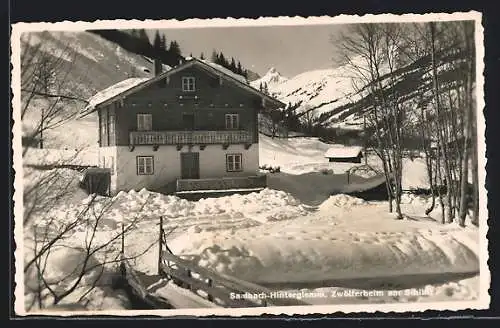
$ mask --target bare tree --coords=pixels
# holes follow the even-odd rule
[[[82,302],[88,294],[97,287],[107,268],[123,260],[123,250],[119,252],[121,239],[134,228],[139,219],[139,214],[147,203],[147,199],[136,214],[128,221],[122,223],[122,229],[111,233],[109,237],[104,240],[99,240],[96,236],[106,222],[106,218],[115,202],[111,199],[99,199],[94,193],[86,206],[73,217],[65,218],[51,216],[47,221],[32,226],[33,247],[25,262],[24,272],[31,278],[35,276],[35,281],[27,281],[27,288],[33,295],[31,307],[36,306],[40,309],[48,306],[57,305],[64,299],[78,291],[78,302]],[[77,250],[81,255],[80,262],[72,268],[68,268],[69,272],[64,276],[55,281],[50,279],[50,263],[51,255],[61,249],[66,250]],[[66,242],[79,228],[86,232],[83,245],[77,248],[73,245]],[[154,241],[134,256],[126,256],[125,259],[129,260],[139,257],[158,243]],[[84,281],[88,274],[92,276],[90,281]],[[100,259],[96,259],[99,254]]]
[[[76,53],[70,45],[66,44],[58,50],[46,49],[42,40],[35,44],[33,33],[24,33],[21,37],[22,50],[21,55],[21,120],[31,126],[28,138],[36,138],[40,140],[39,147],[44,148],[45,132],[59,126],[75,116],[78,107],[87,103],[86,99],[73,88],[70,79],[70,73],[76,59]],[[23,155],[30,149],[26,146],[23,150]]]
[[[455,218],[462,227],[470,205],[468,201],[470,194],[469,187],[469,167],[470,163],[477,168],[477,151],[477,145],[473,142],[475,113],[473,97],[473,87],[475,79],[474,68],[475,59],[474,52],[474,29],[473,22],[465,22],[429,23],[426,28],[429,43],[432,69],[433,129],[437,145],[437,161],[443,165],[436,171],[439,185],[446,185],[446,193],[444,201],[440,198],[441,206],[447,208],[443,211],[442,222],[452,222]],[[477,195],[472,195],[473,201],[477,200]],[[474,182],[478,179],[473,177]]]
[[[389,200],[389,211],[392,212],[394,198],[398,218],[402,218],[400,205],[402,190],[402,147],[403,113],[400,96],[395,88],[396,81],[393,73],[399,68],[400,36],[401,32],[399,24],[364,24],[351,27],[349,34],[343,36],[341,43],[345,60],[354,74],[353,85],[358,94],[366,96],[372,102],[365,117],[373,130],[377,145],[375,152],[381,160],[385,177],[386,177],[387,193]]]
[[[97,199],[94,194],[89,203],[79,208],[77,213],[72,212],[65,215],[53,211],[56,206],[76,200],[80,201],[76,184],[78,184],[78,172],[56,168],[70,164],[79,154],[78,150],[72,156],[64,156],[56,163],[50,163],[44,167],[28,167],[25,162],[30,148],[25,146],[23,150],[24,187],[23,192],[23,218],[25,242],[24,256],[25,290],[34,295],[32,306],[40,308],[58,304],[78,290],[81,300],[93,290],[107,268],[120,260],[115,251],[107,255],[105,251],[116,250],[121,237],[131,231],[138,219],[136,217],[125,223],[122,231],[115,231],[105,238],[95,238],[106,222],[113,200],[108,198]],[[23,125],[32,126],[29,132],[31,137],[40,138],[40,148],[46,147],[46,133],[51,130],[64,124],[78,112],[79,108],[87,103],[83,94],[72,79],[71,74],[78,53],[68,44],[55,49],[46,46],[43,41],[34,42],[34,34],[27,33],[21,36],[21,105],[20,112]],[[50,281],[50,262],[56,252],[61,249],[65,250],[74,249],[76,244],[67,242],[74,234],[83,231],[85,235],[84,242],[78,249],[82,254],[81,261],[67,277],[62,277],[60,281]],[[85,280],[89,273],[96,274],[89,285]],[[105,258],[96,261],[95,255]]]
[[[459,224],[463,225],[467,211],[470,205],[469,168],[472,164],[472,207],[477,210],[477,142],[475,134],[475,114],[473,93],[474,85],[474,64],[473,21],[459,22],[436,22],[412,24],[366,24],[353,26],[341,41],[345,60],[355,75],[353,86],[362,99],[369,100],[365,116],[373,131],[377,146],[373,149],[381,159],[388,185],[393,181],[395,187],[388,189],[390,211],[392,211],[392,197],[394,197],[397,214],[401,217],[400,207],[403,148],[405,133],[415,129],[419,131],[427,167],[428,180],[433,198],[431,207],[426,210],[427,215],[434,209],[436,192],[440,203],[443,223],[458,219]],[[415,84],[414,89],[406,90],[400,86],[401,77],[407,85]]]

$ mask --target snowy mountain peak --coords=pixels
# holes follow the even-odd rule
[[[268,87],[280,84],[288,80],[287,78],[282,76],[276,69],[275,67],[271,67],[264,76],[259,79],[256,80],[251,82],[252,86],[259,88],[261,84],[266,84]]]
[[[273,68],[270,68],[268,72],[267,71],[266,75],[277,74],[281,74],[278,72],[277,71],[275,67],[271,67]]]

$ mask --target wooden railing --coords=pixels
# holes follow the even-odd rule
[[[160,246],[159,259],[158,263],[160,275],[173,281],[180,286],[190,290],[195,293],[218,305],[225,307],[247,307],[270,306],[287,306],[308,305],[310,304],[294,298],[280,298],[272,297],[273,291],[250,282],[245,281],[201,267],[187,260],[174,255],[167,245],[166,238],[163,228],[163,219],[160,217],[160,236],[159,240]]]
[[[267,175],[258,175],[260,176],[236,177],[228,177],[212,179],[179,179],[176,183],[176,192],[203,190],[222,190],[241,189],[264,188],[267,186]]]
[[[153,294],[148,291],[145,284],[130,264],[127,259],[122,252],[121,257],[121,262],[120,267],[122,278],[127,282],[129,290],[133,293],[135,297],[139,298],[141,302],[149,308],[154,309],[169,309],[173,308],[169,301],[165,299],[158,295]]]
[[[233,131],[133,131],[129,133],[130,145],[175,145],[198,144],[243,144],[252,143],[253,137],[249,131],[241,130],[237,130]]]

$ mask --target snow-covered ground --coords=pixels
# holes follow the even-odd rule
[[[421,198],[407,199],[403,208],[409,219],[399,221],[387,212],[387,204],[383,202],[370,203],[345,195],[332,196],[317,208],[311,209],[284,192],[267,189],[259,193],[229,196],[192,202],[147,191],[121,193],[112,199],[99,198],[95,206],[98,213],[109,204],[111,205],[101,219],[101,225],[95,237],[96,246],[119,234],[122,221],[135,223],[133,229],[126,234],[125,241],[126,254],[137,270],[149,276],[157,276],[159,216],[164,215],[164,229],[168,232],[169,246],[175,254],[185,257],[199,265],[279,290],[308,292],[351,290],[400,290],[404,292],[410,288],[434,288],[433,292],[405,298],[410,301],[431,297],[446,300],[464,300],[462,296],[477,297],[478,283],[477,273],[479,269],[478,231],[472,226],[461,228],[455,225],[440,225],[436,219],[422,215],[428,202]],[[56,254],[50,277],[61,277],[78,266],[77,256]],[[89,198],[79,204],[65,205],[51,211],[50,216],[71,220],[88,202]],[[88,239],[88,232],[83,223],[64,244],[75,248],[83,247]],[[94,256],[93,261],[103,263],[119,254],[120,244],[116,242],[106,247]],[[352,298],[348,302],[396,301],[385,294],[377,298]],[[339,302],[339,298],[316,298],[311,303],[323,303]],[[98,302],[91,294],[91,304]],[[49,219],[49,213],[43,217]]]
[[[23,165],[33,165],[37,166],[52,165],[68,165],[91,166],[98,166],[98,154],[99,148],[94,146],[95,147],[87,147],[83,149],[71,149],[49,148],[45,148],[41,149],[37,148],[31,148],[27,150],[23,160]]]
[[[235,195],[190,201],[145,190],[122,192],[112,198],[97,197],[81,220],[49,256],[48,278],[61,288],[74,281],[73,272],[80,265],[84,254],[82,250],[89,241],[89,226],[100,216],[98,228],[94,236],[94,247],[99,247],[120,234],[122,222],[128,228],[125,237],[125,254],[140,273],[153,280],[157,278],[159,217],[163,216],[169,246],[175,253],[201,266],[266,286],[274,290],[293,293],[310,304],[329,304],[432,301],[453,301],[476,300],[479,296],[479,233],[477,227],[470,225],[462,228],[454,224],[443,225],[439,223],[439,208],[426,217],[429,198],[406,195],[403,200],[404,220],[396,220],[385,202],[369,202],[342,194],[331,196],[332,183],[354,164],[328,163],[323,154],[330,147],[314,138],[274,139],[260,136],[260,165],[280,166],[282,173],[269,175],[270,188],[246,195]],[[30,228],[25,228],[24,245],[26,261],[32,256],[33,240],[33,225],[49,226],[51,231],[57,231],[89,206],[90,199],[77,186],[78,172],[66,169],[40,171],[25,167],[25,189],[55,173],[67,182],[69,198],[54,199],[49,211],[39,209],[33,213]],[[104,273],[89,272],[76,292],[64,300],[62,304],[81,304],[92,310],[122,309],[130,307],[123,294],[110,288],[110,282],[116,269],[114,260],[122,248],[119,238],[91,256],[91,262],[99,266],[104,263]],[[406,179],[421,187],[425,181],[425,167],[418,160],[405,162]],[[27,306],[32,302],[34,293],[28,290],[35,282],[33,271],[28,271],[25,281]],[[90,294],[84,295],[88,287],[97,281],[97,287]],[[287,191],[274,189],[281,184],[295,187]],[[367,177],[362,174],[352,178],[351,185]],[[332,169],[335,174],[317,173],[324,168]],[[311,194],[312,202],[304,201],[303,194]],[[377,167],[376,160],[370,157],[368,162]]]
[[[259,157],[260,165],[279,166],[281,171],[288,174],[298,175],[325,170],[330,170],[334,174],[343,174],[355,167],[364,167],[364,159],[361,164],[349,163],[339,163],[329,162],[325,155],[328,149],[334,146],[321,142],[317,137],[291,138],[273,138],[265,136],[261,134],[259,138],[260,145],[259,152]],[[425,162],[425,158],[403,158],[403,189],[428,188],[428,181]],[[381,161],[376,155],[369,153],[367,160],[368,165],[379,172],[383,172]],[[373,176],[373,172],[361,170],[354,174],[366,177]]]

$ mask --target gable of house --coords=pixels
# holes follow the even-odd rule
[[[175,68],[148,80],[136,79],[129,79],[105,90],[93,98],[91,111],[98,109],[100,132],[100,146],[129,145],[133,141],[132,131],[141,131],[141,122],[146,122],[149,130],[158,131],[201,130],[199,131],[242,130],[252,135],[252,142],[258,142],[257,113],[264,108],[275,108],[283,104],[236,79],[224,73],[205,63],[194,60],[191,65],[183,64],[181,68]]]
[[[88,104],[83,111],[81,116],[87,115],[99,108],[104,107],[118,100],[125,99],[134,94],[153,85],[159,85],[170,86],[170,80],[175,78],[180,73],[184,76],[189,75],[189,72],[203,72],[202,75],[211,76],[211,81],[209,85],[213,88],[217,88],[217,81],[219,86],[225,85],[226,86],[232,85],[235,91],[239,93],[244,93],[258,97],[263,104],[262,108],[276,108],[285,107],[285,104],[263,93],[244,82],[242,78],[218,65],[195,59],[192,59],[178,66],[149,79],[129,79],[130,83],[123,81],[100,92],[99,92],[90,99]],[[108,91],[113,90],[113,92]]]

